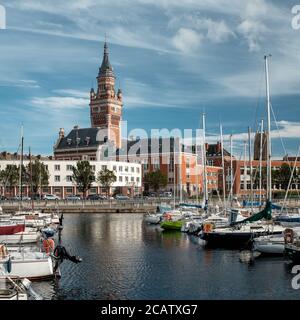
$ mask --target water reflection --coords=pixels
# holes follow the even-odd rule
[[[280,258],[270,259],[256,259],[253,265],[239,263],[239,251],[210,249],[203,247],[199,238],[194,236],[189,236],[180,232],[165,232],[158,226],[151,226],[144,224],[142,215],[118,214],[103,214],[85,215],[75,214],[65,216],[62,240],[67,249],[73,254],[77,254],[83,258],[83,263],[76,265],[67,261],[62,264],[62,280],[34,283],[35,290],[48,299],[201,299],[285,299],[297,299],[299,295],[298,291],[291,288],[291,267]]]

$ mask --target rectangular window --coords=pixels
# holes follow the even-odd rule
[[[119,171],[122,172],[123,171],[123,167],[121,166],[119,166]]]
[[[140,180],[140,177],[137,177],[136,179],[136,183],[137,181],[139,184]]]
[[[129,178],[128,180],[128,176],[125,176],[125,181],[128,182]]]
[[[72,182],[72,176],[66,176],[66,181],[68,182]]]
[[[134,171],[134,167],[131,167],[131,172],[134,173],[135,169]]]
[[[55,179],[55,182],[60,182],[60,176],[57,176],[56,174],[54,181]]]
[[[125,166],[125,172],[128,172],[128,166]]]
[[[123,181],[122,176],[119,176],[119,182],[122,182]]]
[[[136,169],[137,174],[138,173],[140,173],[140,168],[138,166]]]
[[[107,169],[107,165],[102,165],[102,170],[106,170]]]
[[[66,168],[67,171],[72,171],[73,167],[72,165],[67,165]]]
[[[54,171],[55,170],[56,171],[60,171],[60,165],[55,165]]]
[[[91,169],[94,173],[96,170],[96,166],[95,165],[91,165]]]
[[[113,171],[117,171],[117,166],[113,166]]]
[[[56,193],[60,194],[61,192],[61,188],[54,188],[54,193]]]
[[[66,189],[66,193],[71,194],[73,193],[73,187],[67,187]]]
[[[134,182],[134,177],[131,177],[131,182]]]
[[[160,164],[158,163],[154,164],[153,165],[153,169],[156,171],[160,169]]]

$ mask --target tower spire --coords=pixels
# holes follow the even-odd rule
[[[101,66],[99,70],[99,75],[97,76],[101,77],[99,76],[115,77],[114,74],[113,69],[109,61],[109,56],[108,45],[106,40],[106,36],[105,34],[104,51],[103,58]]]

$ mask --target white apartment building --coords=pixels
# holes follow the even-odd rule
[[[117,179],[111,188],[111,193],[116,191],[125,195],[133,195],[141,192],[142,182],[142,174],[141,165],[137,163],[133,163],[112,161],[90,161],[90,164],[94,172],[96,177],[100,171],[106,168],[112,171],[114,171]],[[54,194],[62,198],[64,198],[69,195],[76,194],[80,194],[80,193],[76,185],[72,179],[72,170],[73,166],[76,166],[77,161],[68,160],[64,161],[60,160],[40,160],[47,167],[49,174],[49,186],[43,186],[41,191],[43,194],[47,193]],[[15,186],[10,189],[8,186],[0,185],[1,194],[5,194],[8,196],[14,196],[19,194],[19,186]],[[100,194],[106,191],[96,182],[94,182],[91,189],[89,190],[88,194]],[[15,160],[0,160],[0,170],[4,170],[7,165],[15,165],[19,166],[19,161]],[[23,195],[29,195],[30,191],[30,186],[26,185],[22,186]],[[23,162],[25,167],[28,165],[30,161],[26,160]]]

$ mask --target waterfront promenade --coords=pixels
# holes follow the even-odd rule
[[[155,212],[158,206],[174,207],[174,200],[170,198],[166,199],[154,198],[152,199],[142,199],[120,200],[103,200],[99,201],[83,200],[72,201],[66,200],[44,201],[46,200],[36,201],[33,202],[33,206],[35,210],[39,210],[43,212],[50,212],[56,210],[58,210],[63,213],[145,213],[149,212],[151,213]],[[23,201],[22,204],[18,201],[7,200],[5,201],[0,201],[0,205],[5,213],[11,213],[21,209],[25,210],[32,208],[32,201]],[[296,198],[287,200],[286,207],[294,211],[298,210],[300,203],[300,199]],[[221,211],[222,209],[222,202],[217,198],[210,200],[210,206],[214,209],[217,205]],[[196,204],[195,200],[186,200],[184,203]],[[284,200],[279,199],[272,202],[282,204]],[[178,206],[180,202],[177,198],[175,201],[175,205]],[[241,204],[242,200],[240,200]]]

